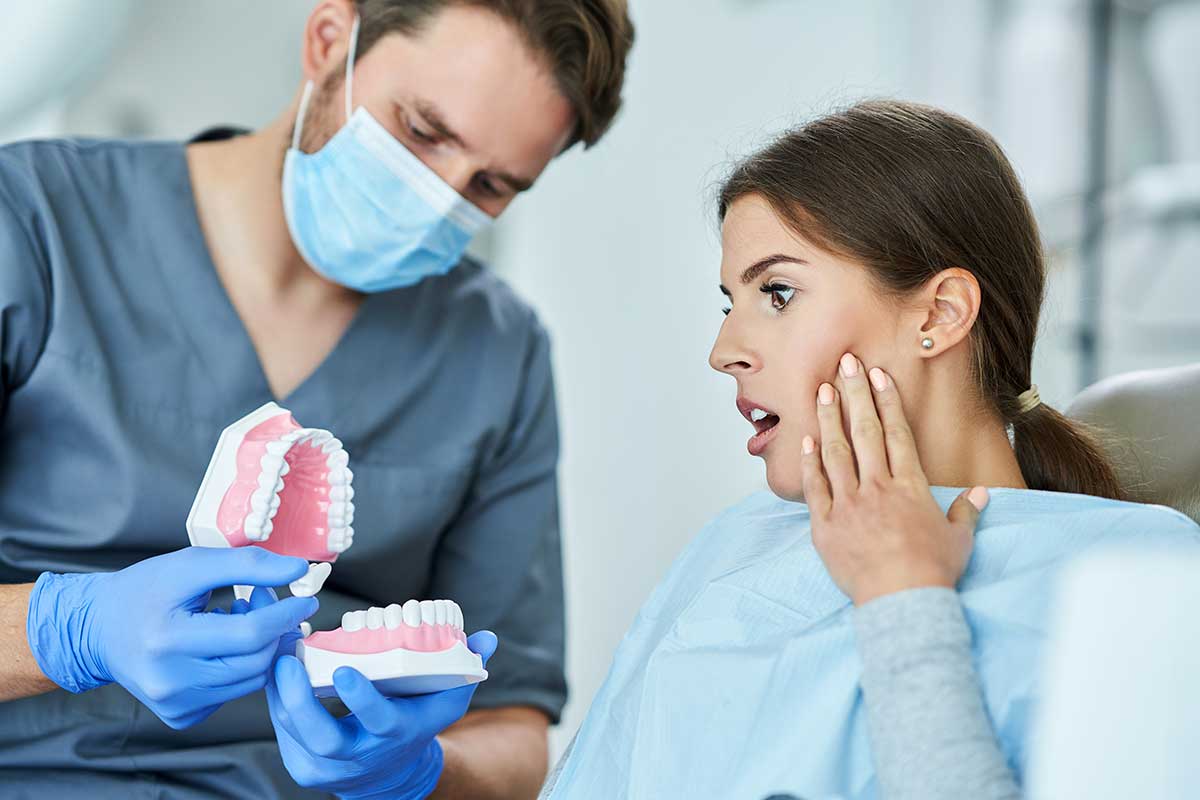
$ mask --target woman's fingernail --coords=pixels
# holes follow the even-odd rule
[[[831,405],[833,401],[833,387],[827,383],[822,383],[819,388],[818,393],[819,402],[823,405]]]
[[[989,500],[989,494],[986,487],[978,486],[971,489],[967,496],[968,500],[980,511],[984,510]]]
[[[883,391],[887,388],[888,382],[886,374],[880,369],[876,367],[871,369],[869,372],[870,379],[876,390]]]
[[[802,445],[803,453],[807,455],[812,453],[815,448],[815,443],[813,439],[810,435],[806,435],[802,441]]]
[[[841,360],[841,371],[845,377],[854,377],[858,372],[857,360],[851,353],[845,353]]]

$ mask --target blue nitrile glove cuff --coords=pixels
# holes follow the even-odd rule
[[[435,737],[419,757],[407,766],[403,787],[392,789],[369,789],[365,786],[363,791],[338,795],[343,800],[423,800],[431,795],[436,788],[444,768],[444,753],[439,741]]]
[[[37,665],[47,677],[61,687],[73,693],[80,693],[113,682],[96,655],[92,646],[93,631],[88,613],[96,583],[104,574],[57,574],[46,572],[40,575],[30,594],[26,628],[28,643]]]

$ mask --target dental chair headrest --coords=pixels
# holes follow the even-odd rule
[[[1069,406],[1067,415],[1096,426],[1111,440],[1103,443],[1115,463],[1119,477],[1134,501],[1170,506],[1200,522],[1200,363],[1178,367],[1127,373],[1105,379],[1085,389]]]

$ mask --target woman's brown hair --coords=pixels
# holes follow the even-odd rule
[[[718,211],[722,221],[733,201],[747,195],[761,195],[793,230],[818,247],[863,264],[880,290],[902,299],[948,266],[969,270],[978,281],[983,300],[970,336],[972,374],[981,402],[990,405],[1011,428],[1016,459],[1029,488],[1125,499],[1115,471],[1091,429],[1044,404],[1022,413],[1017,397],[1030,387],[1032,354],[1044,292],[1045,264],[1036,221],[1011,164],[991,136],[963,118],[932,107],[900,101],[864,101],[791,130],[736,166],[721,188]]]

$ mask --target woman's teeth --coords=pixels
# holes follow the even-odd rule
[[[753,409],[750,414],[751,422],[759,422],[769,416],[768,412],[761,409]]]

